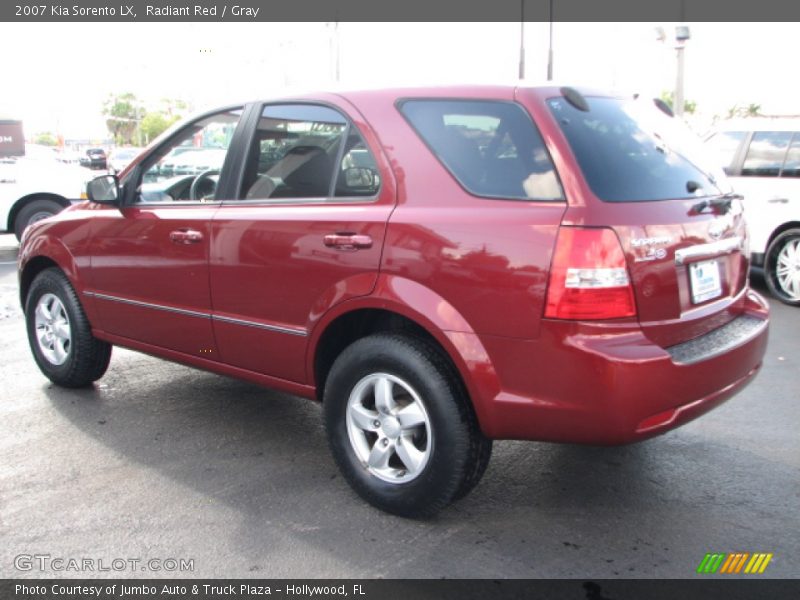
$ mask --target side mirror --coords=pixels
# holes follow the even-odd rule
[[[344,170],[346,186],[355,190],[368,191],[377,189],[378,185],[378,175],[373,169],[362,167],[351,167]]]
[[[113,175],[106,175],[95,178],[87,184],[87,196],[90,201],[108,204],[116,204],[119,200],[120,195],[119,182],[117,177]]]

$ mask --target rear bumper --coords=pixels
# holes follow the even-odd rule
[[[628,325],[573,323],[562,321],[542,321],[542,339],[535,341],[513,341],[496,338],[482,338],[502,382],[503,390],[479,410],[483,432],[494,439],[521,439],[609,445],[631,443],[663,433],[708,412],[743,389],[754,377],[760,368],[767,345],[769,312],[765,301],[756,292],[748,291],[745,297],[745,312],[733,322],[688,343],[665,349],[651,342],[639,328]],[[526,358],[524,372],[520,355]]]

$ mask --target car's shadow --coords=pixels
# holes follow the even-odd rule
[[[491,568],[511,577],[543,576],[550,572],[539,568],[546,556],[573,550],[593,553],[612,552],[618,542],[634,547],[681,536],[701,545],[708,518],[739,518],[743,501],[759,505],[752,489],[775,487],[775,479],[787,481],[795,475],[782,464],[765,467],[765,459],[736,441],[751,434],[740,430],[741,408],[726,425],[726,408],[715,411],[714,427],[691,425],[641,444],[608,448],[509,441],[496,443],[494,456],[483,482],[468,496],[429,521],[415,521],[389,516],[368,506],[353,493],[339,475],[327,447],[319,404],[130,352],[117,350],[107,375],[91,388],[70,391],[51,386],[44,389],[53,407],[81,434],[96,440],[125,460],[191,489],[214,504],[222,504],[238,513],[239,528],[230,534],[244,539],[260,561],[300,542],[319,549],[348,549],[336,558],[345,571],[317,572],[334,576],[367,573],[384,577],[431,576],[431,563],[451,576],[491,576]],[[473,546],[482,553],[482,565],[472,566],[447,555],[450,544]],[[391,561],[392,552],[403,552],[412,540],[418,551],[403,561]],[[598,559],[596,577],[620,574]],[[654,562],[651,574],[678,576],[684,571],[659,570]],[[387,556],[376,562],[376,544],[382,540]],[[735,479],[721,465],[735,465]]]
[[[225,501],[246,513],[261,513],[265,506],[297,506],[297,502],[328,506],[332,497],[356,510],[379,515],[348,490],[329,454],[319,404],[243,382],[198,371],[127,352],[125,374],[116,372],[113,360],[108,375],[92,388],[71,391],[50,386],[44,390],[55,408],[77,428],[130,459],[209,494],[226,489]],[[530,507],[532,502],[541,509],[588,508],[610,501],[621,507],[634,505],[638,494],[653,491],[655,462],[646,444],[610,448],[523,442],[498,442],[485,481],[460,506],[476,508],[490,496],[493,507]],[[165,372],[155,381],[149,381],[146,372]]]

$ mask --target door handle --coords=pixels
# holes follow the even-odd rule
[[[198,231],[190,229],[181,229],[170,232],[169,237],[171,242],[178,244],[193,244],[201,242],[203,239],[203,234]]]
[[[324,245],[330,247],[341,250],[353,250],[371,248],[373,244],[373,240],[369,235],[349,233],[337,233],[324,235]]]
[[[788,199],[786,198],[782,198],[776,197],[768,200],[766,201],[769,203],[777,203],[784,204],[788,203]]]

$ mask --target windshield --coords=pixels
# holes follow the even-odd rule
[[[651,99],[625,100],[617,98],[587,97],[589,111],[581,111],[562,97],[548,99],[549,107],[566,137],[591,189],[601,200],[613,202],[646,201],[704,197],[727,193],[732,190],[722,170],[704,148],[701,141],[680,118],[670,117],[656,107]]]

